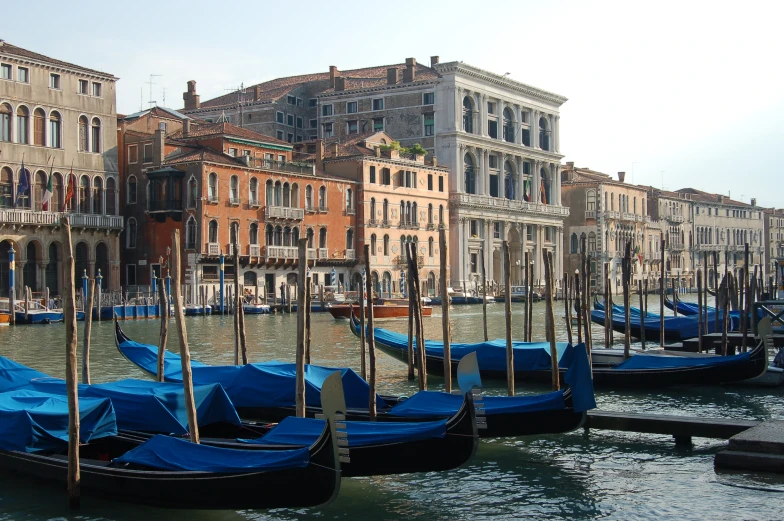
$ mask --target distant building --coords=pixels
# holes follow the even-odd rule
[[[116,78],[112,75],[38,54],[0,40],[0,196],[0,295],[9,295],[9,248],[16,250],[16,296],[20,299],[24,285],[41,294],[48,288],[52,296],[62,292],[64,247],[59,233],[61,217],[68,214],[71,219],[76,278],[80,280],[85,271],[91,278],[101,273],[103,291],[119,291],[120,279],[119,235],[123,228],[123,220],[118,211],[118,177],[116,135]],[[43,207],[51,171],[53,196]],[[29,175],[29,188],[23,191],[22,162]],[[66,202],[69,185],[73,187],[73,198]]]
[[[652,187],[646,187],[648,194],[648,207],[651,217],[661,227],[662,237],[665,241],[665,268],[668,280],[675,280],[678,288],[696,288],[696,277],[694,267],[694,205],[691,194],[680,192],[673,192],[662,190]]]
[[[766,286],[772,281],[776,282],[777,259],[784,259],[784,209],[766,209],[764,212],[764,228],[763,235],[765,244],[764,265],[764,273]],[[781,279],[781,274],[779,274],[779,279]]]

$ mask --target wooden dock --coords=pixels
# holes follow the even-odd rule
[[[738,420],[718,418],[703,418],[683,416],[635,413],[593,410],[588,412],[584,428],[591,429],[611,430],[655,434],[669,435],[673,436],[677,444],[691,444],[691,437],[700,437],[720,439],[728,439],[760,424],[760,421],[748,420]]]
[[[768,420],[753,428],[738,434],[731,438],[727,449],[716,454],[714,461],[716,468],[784,473],[784,420]]]

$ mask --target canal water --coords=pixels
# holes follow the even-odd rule
[[[466,467],[449,472],[344,479],[338,500],[324,509],[257,511],[180,512],[122,504],[85,496],[80,513],[68,513],[65,489],[0,474],[0,521],[69,519],[92,520],[300,520],[304,519],[373,520],[534,519],[538,520],[629,519],[659,519],[768,520],[784,518],[784,478],[743,473],[715,473],[712,457],[724,442],[697,438],[691,448],[676,447],[668,436],[581,430],[563,435],[482,440],[476,457]],[[714,417],[753,419],[784,418],[784,390],[730,386],[636,391],[597,391],[597,401],[601,409]],[[0,354],[55,376],[64,376],[64,325],[0,328]],[[246,316],[250,361],[293,361],[295,357],[296,315]],[[334,321],[328,313],[313,313],[313,363],[335,367],[348,366],[359,370],[359,342],[350,332],[346,321]],[[216,316],[186,318],[192,358],[211,364],[230,364],[233,359],[233,318]],[[118,354],[113,343],[111,322],[93,324],[91,374],[96,382],[128,378],[148,378]],[[377,356],[380,393],[409,395],[416,391],[416,382],[407,381],[405,365],[379,352]],[[453,341],[482,341],[482,306],[451,308]],[[121,324],[130,337],[142,342],[157,343],[159,322],[139,320]],[[503,337],[504,325],[503,304],[488,305],[488,324],[491,337]],[[441,338],[440,308],[436,307],[433,317],[424,321],[428,338]],[[534,310],[534,336],[544,337],[544,303],[537,303]],[[513,304],[513,337],[522,338],[522,304]],[[485,382],[488,394],[504,394],[506,382]],[[557,303],[558,338],[565,340],[562,303]],[[405,333],[406,321],[385,321],[379,326]],[[547,392],[547,386],[517,386],[518,394]],[[594,349],[600,349],[604,331],[594,325]],[[169,347],[177,349],[176,329],[171,322]],[[427,380],[431,389],[440,388],[444,380],[432,376]],[[651,297],[650,310],[658,309],[658,301]],[[238,494],[263,493],[237,490]]]

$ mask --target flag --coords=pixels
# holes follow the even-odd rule
[[[511,175],[507,175],[505,178],[506,184],[506,197],[510,200],[514,200],[515,196],[514,184],[513,179]]]
[[[523,198],[526,202],[530,202],[531,199],[530,195],[531,189],[530,184],[530,180],[526,179],[524,182],[524,191]]]
[[[22,160],[22,164],[20,173],[19,178],[19,183],[17,189],[17,194],[15,203],[15,207],[19,206],[21,200],[29,190],[30,187],[29,172],[24,166],[24,160]]]
[[[544,181],[543,182],[542,180],[540,189],[541,195],[541,200],[542,204],[548,204],[546,197],[546,193]]]
[[[51,166],[50,171],[47,182],[47,185],[42,198],[42,211],[48,211],[50,207],[49,202],[53,195],[53,176],[52,172],[53,166],[53,161]]]
[[[74,196],[75,188],[75,178],[72,168],[68,176],[67,190],[65,196],[63,204],[61,208],[61,212],[65,212],[68,204]]]

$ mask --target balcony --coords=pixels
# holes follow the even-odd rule
[[[276,259],[280,260],[281,259],[287,260],[294,259],[292,260],[298,259],[298,247],[278,246],[265,246],[265,256],[266,260]]]
[[[624,212],[622,212],[620,218],[621,220],[630,221],[636,221],[636,215],[632,213]]]
[[[603,216],[607,219],[616,219],[616,220],[620,219],[620,212],[610,211],[605,211]]]
[[[415,221],[414,222],[408,221],[402,221],[398,224],[400,229],[405,229],[418,230],[420,227],[419,223]]]
[[[234,254],[234,247],[233,243],[229,243],[227,246],[228,255],[233,256]],[[240,256],[241,254],[241,245],[238,244],[238,252]]]
[[[661,256],[660,252],[645,252],[644,255],[644,259],[648,261],[653,261],[660,260]]]
[[[561,217],[565,217],[569,215],[569,208],[558,205],[548,205],[517,200],[512,200],[481,195],[460,193],[450,195],[450,201],[454,204],[481,209],[487,209],[499,211],[516,212],[520,212],[538,215],[547,215]]]
[[[252,257],[260,257],[261,253],[261,249],[260,245],[254,244],[250,245],[249,246],[249,255]]]
[[[355,250],[353,249],[346,249],[345,252],[345,258],[350,260],[354,260],[355,258]]]
[[[306,253],[307,257],[308,260],[312,260],[317,259],[317,250],[314,248],[308,248]]]
[[[389,220],[382,220],[380,226],[383,228],[389,228],[391,225]]]
[[[149,210],[150,213],[159,212],[182,212],[182,201],[179,199],[166,199],[164,200],[150,200],[148,204]]]
[[[678,223],[680,223],[684,221],[684,217],[680,215],[679,215],[670,214],[666,216],[666,219],[671,222]]]
[[[393,263],[399,266],[407,266],[407,255],[398,255],[393,261]],[[424,255],[417,255],[417,265],[421,267],[424,265]]]
[[[305,210],[298,208],[275,206],[265,206],[265,215],[267,219],[303,220]]]
[[[18,209],[0,209],[0,225],[8,224],[20,226],[30,225],[31,226],[59,226],[61,221],[62,217],[66,216],[70,217],[72,227],[118,230],[123,230],[123,216],[83,214],[71,214],[56,212],[37,211]]]
[[[258,208],[261,206],[259,200],[255,198],[253,198],[249,200],[249,207],[254,208]]]
[[[328,259],[329,257],[329,252],[328,248],[318,248],[318,258],[321,259]]]
[[[584,218],[587,219],[596,219],[597,217],[597,212],[594,210],[587,210],[586,209]]]
[[[426,226],[426,230],[428,231],[432,231],[435,230],[435,226],[434,223],[428,223]]]
[[[374,219],[369,219],[366,224],[366,226],[370,227],[374,227],[379,225],[378,221]]]
[[[281,172],[286,172],[300,174],[307,174],[311,175],[315,174],[315,165],[308,163],[296,163],[281,161],[277,161],[261,158],[249,157],[248,162],[250,167]]]
[[[356,214],[356,210],[355,207],[347,207],[345,211],[345,215],[354,215]]]
[[[219,243],[213,242],[209,242],[211,243],[207,243],[207,255],[210,256],[219,256],[221,252]]]

